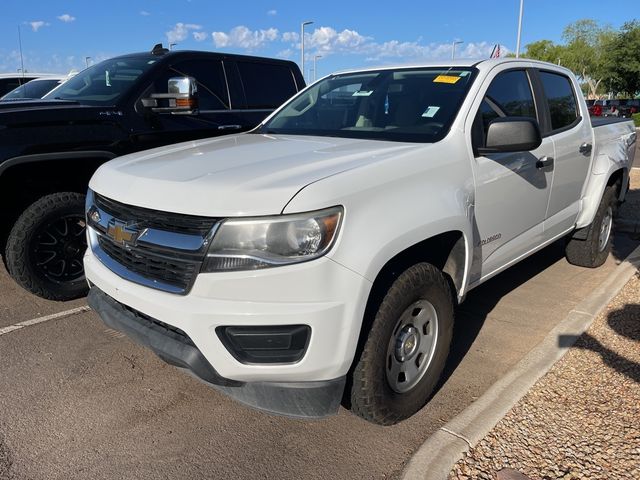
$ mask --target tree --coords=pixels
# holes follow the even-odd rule
[[[607,82],[611,89],[617,92],[623,92],[632,96],[640,92],[640,22],[636,20],[625,23],[621,29],[620,33],[616,35],[610,45],[607,55],[609,62],[609,73]]]
[[[562,64],[573,70],[580,79],[587,83],[590,96],[595,97],[599,86],[605,77],[609,75],[609,63],[608,58],[610,46],[617,36],[609,26],[602,27],[592,19],[583,19],[568,25],[563,32],[563,39],[567,44],[563,47]]]
[[[565,47],[556,44],[549,40],[541,40],[526,45],[525,50],[522,55],[523,57],[533,59],[554,63],[562,63]]]

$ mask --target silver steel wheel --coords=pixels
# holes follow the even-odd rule
[[[611,205],[607,209],[604,217],[601,224],[599,236],[599,242],[598,247],[600,252],[604,251],[608,243],[611,232],[613,220],[613,211]]]
[[[390,387],[397,393],[405,393],[411,390],[423,377],[432,361],[438,337],[438,318],[434,306],[427,300],[420,300],[415,302],[406,309],[399,318],[388,344],[386,359],[386,376]]]

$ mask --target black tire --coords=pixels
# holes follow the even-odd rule
[[[565,249],[565,255],[568,262],[574,265],[591,268],[595,268],[601,266],[606,260],[611,250],[613,219],[615,215],[617,206],[617,187],[615,185],[606,187],[592,223],[586,229],[586,238],[580,238],[570,237],[567,242]],[[601,233],[604,229],[608,229],[608,237],[605,243],[601,241]]]
[[[7,242],[5,259],[8,271],[11,276],[20,286],[34,294],[43,298],[60,301],[73,299],[86,295],[88,289],[82,263],[82,257],[86,248],[86,241],[84,207],[85,195],[69,192],[61,192],[44,196],[25,209],[11,229]]]
[[[454,303],[449,283],[443,274],[433,265],[426,263],[419,263],[407,269],[395,280],[386,293],[377,311],[360,356],[357,360],[352,376],[351,399],[351,408],[354,413],[366,420],[381,425],[392,425],[415,414],[427,403],[437,386],[446,363],[452,338],[454,319]],[[399,383],[393,376],[391,363],[400,364],[394,354],[390,354],[391,345],[398,345],[399,337],[409,324],[402,326],[403,320],[408,314],[415,316],[420,314],[413,306],[424,303],[432,306],[435,313],[436,328],[435,341],[431,341],[431,358],[422,374],[417,374],[414,379],[418,382],[406,391],[397,391]],[[421,353],[411,358],[405,362],[415,361],[417,366]]]

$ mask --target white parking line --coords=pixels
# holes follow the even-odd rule
[[[1,336],[16,330],[53,320],[67,317],[89,311],[90,307],[86,306],[82,306],[76,308],[53,314],[24,321],[6,327],[0,328],[0,336]]]

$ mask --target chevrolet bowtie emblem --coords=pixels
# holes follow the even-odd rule
[[[123,222],[117,220],[113,220],[109,222],[106,234],[116,243],[124,246],[127,245],[134,245],[140,233],[138,230],[131,226],[128,226]]]

